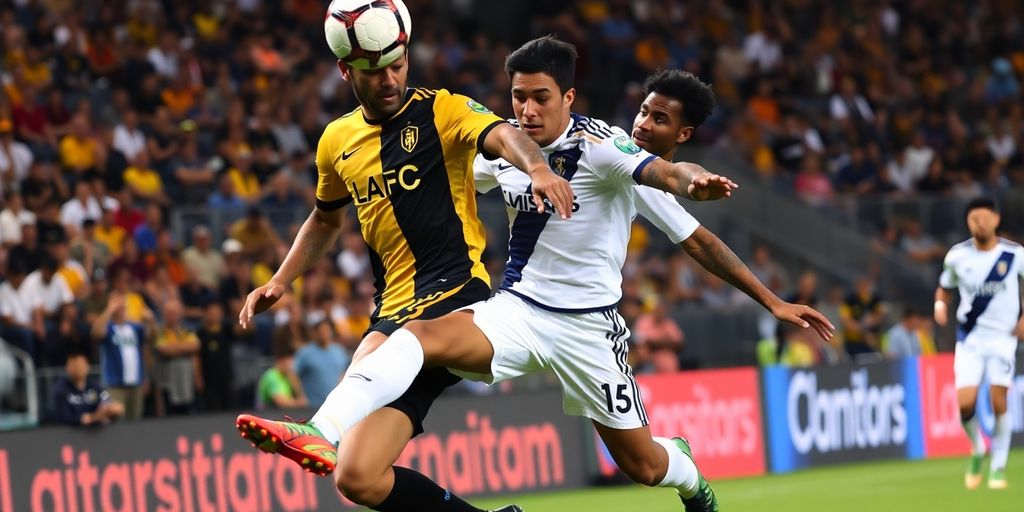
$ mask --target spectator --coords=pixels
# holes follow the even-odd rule
[[[809,204],[817,208],[823,208],[830,204],[834,196],[831,182],[822,170],[820,157],[812,153],[804,157],[801,168],[794,181],[794,187],[796,194]]]
[[[157,403],[165,406],[162,412],[158,404],[158,415],[162,415],[163,411],[170,415],[182,415],[194,412],[196,392],[203,387],[202,376],[199,370],[199,355],[200,347],[199,340],[195,333],[185,328],[182,324],[184,309],[179,301],[170,301],[162,306],[163,324],[158,330],[155,338],[154,349],[157,356],[157,362],[155,366],[155,377],[158,387]]]
[[[263,254],[269,249],[273,250],[282,243],[267,219],[258,208],[250,208],[246,216],[232,224],[229,230],[230,237],[241,243],[244,256],[252,257]]]
[[[116,222],[116,214],[110,210],[103,210],[98,224],[93,232],[93,239],[104,247],[109,256],[116,258],[122,256],[124,245],[124,241],[128,238],[125,228],[120,225]],[[123,205],[122,209],[131,207]]]
[[[236,339],[234,330],[236,323],[225,317],[223,305],[214,301],[207,304],[203,312],[202,323],[196,334],[200,344],[200,390],[205,410],[212,411],[231,410],[235,405],[234,361],[232,351]]]
[[[135,196],[145,201],[149,201],[163,205],[170,205],[170,200],[165,192],[163,180],[158,172],[151,167],[147,150],[142,150],[130,161],[130,165],[123,171],[123,178],[125,186],[129,187]]]
[[[7,190],[4,194],[6,207],[0,213],[0,242],[5,247],[9,247],[20,244],[22,240],[22,225],[35,225],[36,221],[36,215],[30,211],[25,209],[21,193],[14,190]]]
[[[128,321],[126,311],[128,303],[124,294],[114,293],[110,297],[106,307],[93,323],[91,329],[91,338],[100,343],[102,385],[109,390],[111,397],[125,406],[124,419],[131,421],[141,419],[143,412],[143,403],[147,385],[147,370],[150,366],[150,355],[147,345],[154,331],[154,320],[151,314],[146,314],[145,325]]]
[[[82,225],[82,231],[70,245],[70,257],[68,261],[80,263],[85,275],[91,278],[97,269],[106,269],[111,257],[111,253],[107,246],[96,238],[97,223],[91,219],[86,219]]]
[[[855,146],[850,152],[850,161],[840,168],[837,175],[837,187],[841,193],[851,193],[857,195],[863,195],[871,192],[878,174],[878,168],[871,159],[867,158],[867,149],[862,146]]]
[[[13,124],[9,119],[0,117],[0,192],[16,189],[18,184],[27,176],[34,160],[33,153],[27,145],[14,139]]]
[[[879,349],[878,338],[885,313],[884,305],[874,290],[874,285],[870,277],[861,277],[856,282],[854,291],[848,295],[840,310],[841,324],[846,351],[852,358],[862,354],[877,353]]]
[[[87,172],[98,173],[104,162],[105,154],[102,143],[94,136],[88,119],[84,114],[79,114],[72,120],[69,133],[61,139],[59,151],[62,166],[70,179],[81,179]]]
[[[45,338],[44,314],[42,307],[43,298],[38,293],[37,287],[26,285],[28,272],[26,263],[12,259],[8,264],[5,281],[0,284],[0,322],[2,326],[0,333],[4,339],[28,353],[38,364],[42,355],[37,349],[37,343]]]
[[[312,406],[316,407],[323,403],[329,393],[334,389],[350,362],[350,357],[338,341],[334,325],[329,318],[322,318],[311,327],[312,339],[297,351],[294,358],[295,372],[298,376],[308,402]]]
[[[633,327],[633,337],[635,346],[641,347],[649,359],[649,363],[643,369],[652,373],[670,373],[677,372],[680,368],[680,353],[684,346],[685,339],[682,331],[674,320],[668,316],[665,304],[659,299],[652,297],[648,302],[648,312],[639,317]]]
[[[773,260],[767,246],[759,245],[754,248],[751,265],[749,267],[753,274],[772,291],[778,295],[782,294],[789,281],[788,277],[783,267]]]
[[[912,218],[905,219],[903,233],[900,242],[900,247],[909,258],[918,263],[931,263],[939,261],[944,257],[946,250],[931,237],[924,232],[919,220]]]
[[[146,150],[146,138],[144,133],[139,127],[138,113],[133,109],[129,109],[122,114],[121,118],[121,122],[114,128],[112,148],[121,153],[125,160],[131,162],[142,152]]]
[[[185,309],[185,318],[186,324],[190,327],[198,327],[204,315],[204,311],[210,303],[218,301],[212,288],[199,281],[197,273],[192,269],[187,269],[185,282],[180,287],[180,297]]]
[[[60,210],[60,223],[72,237],[78,234],[84,221],[88,219],[99,220],[102,216],[101,205],[92,194],[91,184],[84,180],[79,180],[74,187],[74,197],[64,203]]]
[[[271,408],[286,409],[309,407],[309,403],[304,394],[294,369],[294,350],[288,342],[275,343],[274,354],[274,364],[261,375],[257,385],[257,409],[262,410]]]
[[[926,322],[925,318],[913,309],[908,307],[904,311],[901,321],[891,327],[886,333],[885,354],[893,358],[914,357],[922,354],[922,345],[919,333],[921,326]]]
[[[67,242],[59,242],[50,246],[50,255],[56,260],[57,268],[57,272],[67,285],[75,299],[79,300],[85,298],[89,292],[90,275],[82,264],[70,257],[70,250]]]
[[[55,420],[60,423],[75,426],[105,425],[118,420],[125,414],[124,404],[113,399],[109,393],[88,377],[89,363],[87,356],[80,352],[71,352],[67,354],[65,367],[66,375],[55,385],[53,393],[54,403],[56,407]]]

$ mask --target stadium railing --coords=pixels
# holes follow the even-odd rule
[[[36,369],[29,353],[0,340],[0,430],[5,430],[35,426],[39,423],[39,396],[37,390]]]

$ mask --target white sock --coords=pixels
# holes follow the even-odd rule
[[[996,416],[995,427],[993,432],[991,466],[991,470],[1004,470],[1006,466],[1010,448],[1012,432],[1011,419],[1009,414],[1006,413]]]
[[[374,351],[349,368],[345,378],[333,389],[310,422],[320,430],[326,439],[337,445],[344,433],[372,413],[398,398],[408,389],[424,365],[424,354],[418,338],[407,330],[399,329]]]
[[[979,422],[976,415],[966,422],[962,422],[962,425],[971,443],[972,449],[972,455],[976,456],[985,454],[985,442],[981,434]]]
[[[699,474],[694,462],[679,449],[672,440],[660,437],[654,437],[653,440],[664,448],[668,456],[668,467],[665,477],[657,486],[662,487],[671,487],[676,489],[683,498],[692,498],[699,491]]]

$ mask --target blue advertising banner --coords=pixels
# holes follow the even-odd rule
[[[916,359],[858,366],[841,366],[804,369],[772,367],[763,371],[763,395],[770,468],[772,472],[787,472],[806,467],[843,462],[887,458],[920,458],[924,456],[924,449],[918,368]]]

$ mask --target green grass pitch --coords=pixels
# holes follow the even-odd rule
[[[713,482],[723,512],[905,512],[1024,512],[1024,449],[1011,452],[1007,474],[1011,488],[1003,491],[990,491],[985,486],[975,491],[966,491],[963,486],[963,471],[967,465],[965,459],[955,458],[915,461],[887,461],[820,468],[788,474]],[[474,500],[474,506],[493,507],[516,502],[528,512],[666,512],[683,510],[680,503],[669,490],[627,486],[623,487],[597,488],[569,492],[512,496],[496,499]]]

